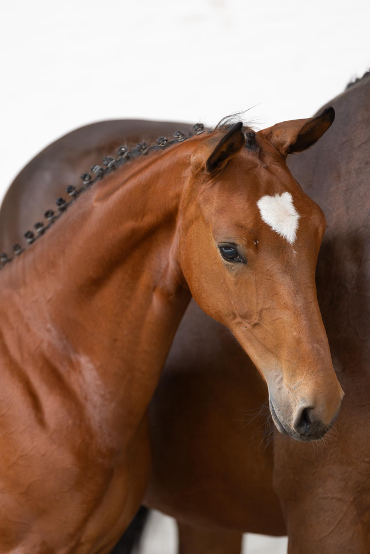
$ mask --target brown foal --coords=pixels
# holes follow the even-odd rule
[[[334,121],[332,108],[315,118],[283,123],[258,133],[243,134],[241,124],[192,138],[165,151],[132,161],[85,194],[44,236],[1,272],[3,346],[2,441],[6,457],[3,467],[4,496],[1,505],[0,552],[108,552],[133,515],[143,497],[147,483],[150,459],[146,411],[177,327],[192,294],[202,309],[230,329],[248,353],[268,384],[272,416],[279,430],[301,441],[320,438],[327,432],[339,409],[343,393],[333,370],[326,336],[318,307],[314,279],[316,260],[326,221],[319,207],[304,194],[284,163],[288,153],[304,150],[318,140]]]

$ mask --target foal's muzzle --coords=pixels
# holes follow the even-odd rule
[[[324,424],[320,419],[314,407],[303,405],[299,407],[294,415],[293,420],[291,425],[287,424],[282,417],[279,416],[271,399],[270,400],[270,409],[273,421],[278,430],[283,434],[288,435],[295,440],[302,442],[306,442],[318,440],[324,437],[331,427],[336,419],[339,412],[339,407],[338,410],[329,424]]]

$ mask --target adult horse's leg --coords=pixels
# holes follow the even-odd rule
[[[177,521],[179,542],[179,554],[240,554],[242,546],[242,533],[236,531],[225,529],[207,529],[203,527],[198,527],[185,523]]]

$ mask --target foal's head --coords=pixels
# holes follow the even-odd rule
[[[313,119],[284,122],[256,133],[243,134],[241,122],[227,131],[219,130],[199,144],[192,156],[192,173],[180,213],[180,258],[181,268],[193,296],[205,312],[228,327],[254,362],[268,385],[272,417],[278,429],[298,440],[308,441],[321,438],[330,427],[338,412],[343,394],[333,368],[326,334],[318,306],[315,284],[315,270],[318,253],[326,225],[325,217],[319,206],[304,193],[287,168],[286,159],[288,154],[303,151],[317,141],[334,121],[334,110],[329,108]]]

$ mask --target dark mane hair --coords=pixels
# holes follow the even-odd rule
[[[346,90],[347,90],[356,84],[370,76],[370,69],[368,69],[363,75],[362,77],[356,77],[351,79],[347,85],[345,89]]]
[[[141,142],[135,146],[121,145],[114,154],[103,158],[102,165],[95,165],[91,167],[90,172],[86,172],[81,176],[82,184],[75,186],[69,185],[66,189],[67,199],[61,197],[56,200],[56,209],[50,209],[45,212],[43,218],[34,225],[34,230],[28,230],[24,235],[28,245],[30,245],[40,238],[54,223],[76,200],[81,194],[89,189],[93,185],[125,164],[137,158],[141,158],[152,152],[164,150],[171,146],[182,142],[192,137],[206,133],[211,133],[215,131],[227,131],[230,126],[241,120],[243,112],[231,115],[224,118],[218,123],[214,129],[206,128],[201,122],[194,125],[192,131],[185,133],[181,131],[177,131],[172,138],[163,137],[159,137],[155,143]],[[4,252],[0,254],[0,270],[12,260],[23,252],[25,248],[18,243],[13,246],[13,251],[11,256]],[[245,125],[246,137],[246,147],[252,150],[257,149],[254,132],[249,127]]]

